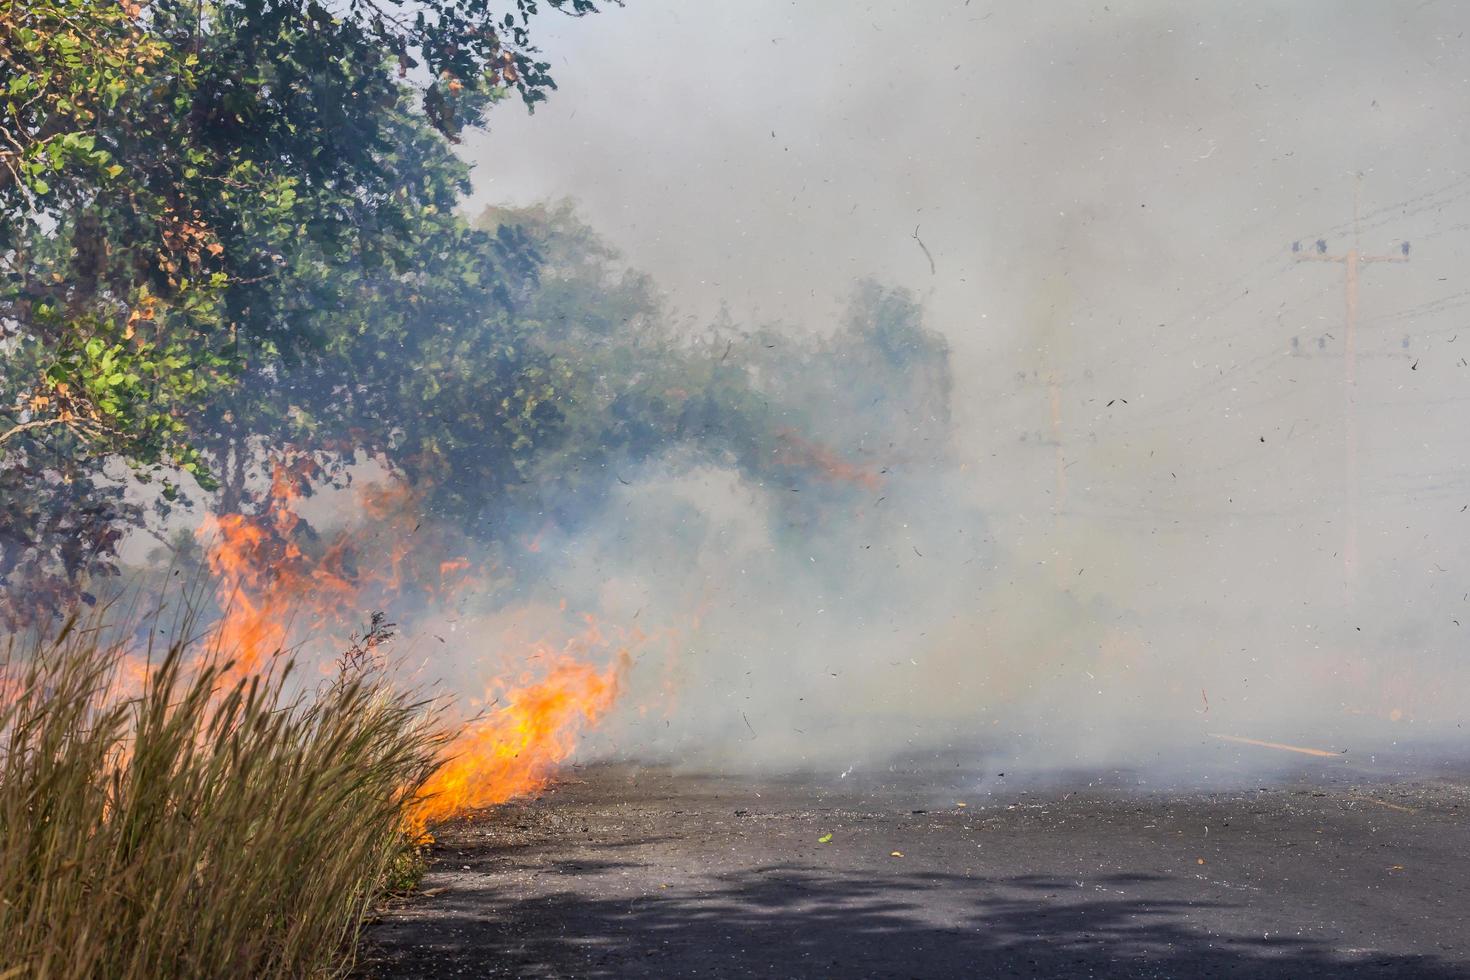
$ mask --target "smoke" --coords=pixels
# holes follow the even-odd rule
[[[904,763],[1002,771],[1122,770],[1149,778],[1215,778],[1334,761],[1215,736],[1288,744],[1390,764],[1411,746],[1463,747],[1470,621],[1470,480],[1462,416],[1470,331],[1458,335],[1467,297],[1457,280],[1470,227],[1470,133],[1443,120],[1464,95],[1457,39],[1470,15],[1452,5],[1069,3],[1018,6],[984,2],[683,4],[647,0],[599,17],[561,21],[544,41],[562,90],[530,119],[506,109],[463,149],[476,168],[471,210],[574,196],[582,215],[658,285],[678,324],[703,337],[717,310],[754,330],[733,334],[726,354],[791,415],[781,454],[754,467],[683,449],[623,464],[609,496],[572,523],[535,511],[497,516],[526,547],[471,557],[499,575],[492,598],[436,600],[413,611],[405,642],[426,676],[464,694],[539,638],[593,615],[634,652],[620,705],[583,751],[720,768],[859,772]],[[868,276],[909,289],[942,345],[905,341],[908,362],[841,339],[852,284]],[[1412,240],[1412,262],[1362,267],[1356,382],[1345,390],[1344,267],[1293,261],[1290,242],[1325,240],[1334,255],[1352,246],[1353,174],[1362,174],[1362,250],[1387,255]],[[1357,524],[1357,563],[1344,569],[1351,524]],[[1356,478],[1347,463],[1349,429],[1357,431]]]
[[[531,120],[500,114],[492,134],[468,145],[479,202],[567,196],[696,322],[724,302],[738,318],[780,320],[797,336],[825,328],[853,279],[868,274],[912,288],[952,348],[953,422],[947,453],[920,466],[896,462],[880,490],[837,505],[824,521],[794,525],[779,492],[722,469],[651,466],[549,575],[555,586],[614,615],[700,621],[675,659],[673,704],[620,719],[609,733],[619,750],[734,765],[837,766],[944,747],[976,759],[1015,757],[1036,765],[1263,769],[1309,757],[1211,739],[1215,733],[1316,746],[1360,760],[1411,742],[1462,742],[1467,667],[1467,479],[1459,318],[1467,301],[1457,281],[1470,221],[1469,134],[1443,117],[1462,97],[1463,65],[1454,45],[1470,16],[1452,5],[1070,3],[1026,6],[938,1],[911,4],[759,3],[705,7],[649,2],[570,24],[547,41],[563,91]],[[1362,174],[1361,249],[1386,255],[1413,241],[1412,262],[1362,267],[1357,380],[1344,392],[1343,266],[1292,262],[1291,241],[1352,247],[1353,174]],[[662,705],[663,692],[639,672],[629,704]],[[865,379],[850,377],[814,398],[842,399]],[[1357,567],[1344,571],[1351,524],[1357,523]],[[1357,428],[1357,477],[1347,463],[1348,428]]]

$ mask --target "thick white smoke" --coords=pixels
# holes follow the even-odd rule
[[[1068,3],[1023,6],[975,2],[683,5],[650,1],[579,22],[549,40],[565,89],[531,121],[500,115],[495,133],[468,148],[483,201],[577,196],[586,215],[686,308],[822,326],[855,276],[869,274],[914,288],[954,350],[954,446],[942,464],[897,470],[881,506],[868,502],[793,541],[777,496],[720,471],[646,472],[607,524],[576,543],[558,585],[615,614],[700,620],[674,670],[680,684],[671,714],[628,715],[613,732],[623,751],[713,757],[718,764],[839,765],[934,746],[1056,765],[1246,767],[1320,759],[1210,738],[1223,734],[1387,758],[1406,742],[1463,745],[1470,620],[1470,458],[1463,434],[1462,268],[1470,223],[1470,133],[1442,121],[1463,98],[1464,74],[1456,43],[1470,16],[1455,5]],[[1412,241],[1411,262],[1363,269],[1355,384],[1344,391],[1344,268],[1293,262],[1292,240],[1351,248],[1354,175],[1362,175],[1361,248],[1390,255]],[[1350,577],[1342,554],[1355,521],[1360,556]],[[1357,477],[1346,463],[1349,426],[1357,428]]]

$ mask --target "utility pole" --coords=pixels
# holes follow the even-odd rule
[[[1363,263],[1408,262],[1409,243],[1403,242],[1398,255],[1372,255],[1362,253],[1359,237],[1361,175],[1355,175],[1353,198],[1353,244],[1343,254],[1329,254],[1325,240],[1316,240],[1314,251],[1303,252],[1300,242],[1293,243],[1292,249],[1297,261],[1341,262],[1345,272],[1345,338],[1343,396],[1343,417],[1345,440],[1345,538],[1343,550],[1344,585],[1351,590],[1356,581],[1358,560],[1358,520],[1359,498],[1358,433],[1356,405],[1356,359],[1359,267]]]
[[[1054,523],[1059,533],[1061,519],[1066,503],[1066,480],[1061,408],[1062,400],[1062,383],[1060,375],[1053,365],[1048,376],[1048,384],[1051,424],[1051,440],[1054,444],[1055,468],[1055,485],[1053,501],[1053,515]]]
[[[1048,429],[1037,431],[1038,441],[1044,445],[1049,442],[1053,449],[1051,514],[1052,520],[1050,558],[1057,586],[1064,590],[1071,585],[1070,569],[1075,559],[1066,529],[1067,484],[1063,418],[1064,376],[1060,366],[1059,350],[1069,338],[1070,314],[1074,304],[1073,290],[1067,276],[1047,276],[1038,285],[1026,317],[1037,339],[1038,366],[1032,374],[1032,381],[1046,384],[1049,415]]]

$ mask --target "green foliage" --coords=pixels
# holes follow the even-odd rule
[[[86,566],[105,572],[116,536],[103,527],[89,541],[81,527],[61,533],[48,509],[60,499],[113,501],[127,466],[136,478],[164,480],[164,505],[192,483],[207,491],[216,486],[211,443],[244,432],[310,435],[312,415],[295,411],[286,433],[259,403],[255,427],[230,414],[231,392],[267,371],[309,364],[344,346],[368,321],[340,315],[352,308],[365,313],[363,281],[412,290],[425,237],[452,231],[451,211],[468,182],[443,141],[511,92],[533,105],[554,85],[526,33],[538,3],[520,0],[494,10],[482,0],[429,0],[411,8],[359,0],[334,13],[314,0],[41,0],[0,8],[0,485],[11,520],[0,529],[0,580],[24,568],[73,579]],[[585,0],[550,0],[542,6],[578,15],[594,10]],[[87,512],[136,521],[140,507],[89,507]]]
[[[948,354],[906,294],[863,284],[838,332],[740,329],[725,320],[695,334],[674,324],[647,277],[631,271],[566,205],[489,213],[470,224],[455,210],[468,189],[468,172],[444,138],[514,91],[533,104],[552,86],[524,33],[537,4],[521,0],[508,21],[477,0],[429,0],[408,10],[362,0],[332,15],[312,0],[159,0],[143,10],[104,0],[50,0],[0,13],[0,57],[16,71],[3,128],[18,146],[0,175],[0,414],[0,608],[12,625],[53,608],[115,567],[116,546],[128,528],[161,529],[172,505],[205,491],[215,511],[249,513],[263,505],[273,458],[310,458],[315,481],[346,481],[367,460],[413,484],[432,516],[489,542],[512,534],[517,514],[541,513],[568,529],[589,518],[631,470],[677,450],[780,485],[803,479],[864,485],[866,458],[942,439],[948,423]],[[161,493],[142,494],[137,481],[162,481]],[[580,15],[590,3],[548,4]],[[44,161],[44,190],[31,174]]]
[[[174,463],[199,465],[182,440],[182,426],[174,416],[222,381],[222,364],[205,335],[219,324],[219,298],[229,278],[212,261],[221,248],[210,230],[181,211],[178,197],[159,186],[162,146],[132,162],[140,133],[162,144],[179,135],[168,95],[192,90],[198,61],[146,28],[135,6],[91,0],[12,5],[0,14],[0,64],[7,69],[0,140],[0,336],[7,341],[0,404],[10,406],[10,425],[0,425],[0,449],[34,461],[33,447],[11,445],[14,440],[41,441],[62,455],[123,456],[142,468]]]
[[[144,31],[125,4],[66,0],[53,3],[10,5],[0,16],[0,64],[5,67],[3,88],[4,139],[0,146],[0,193],[12,207],[16,197],[34,199],[62,193],[66,184],[80,176],[98,185],[119,178],[123,169],[105,147],[98,145],[95,127],[104,113],[123,113],[139,109],[144,81],[168,61],[168,45]],[[54,174],[64,175],[53,190]]]
[[[871,279],[856,283],[836,331],[815,337],[792,357],[791,339],[769,330],[755,344],[760,389],[767,398],[784,406],[794,419],[826,418],[827,423],[809,428],[835,450],[854,457],[881,453],[884,459],[912,461],[944,451],[949,436],[951,381],[949,345],[942,335],[924,325],[922,311],[914,296],[906,290],[889,288]]]

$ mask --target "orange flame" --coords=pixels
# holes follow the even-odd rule
[[[208,561],[219,582],[219,594],[226,613],[219,627],[220,647],[235,658],[238,672],[253,673],[286,647],[290,614],[301,608],[314,615],[310,627],[323,628],[331,616],[349,609],[359,590],[342,566],[346,550],[339,542],[318,559],[309,559],[289,534],[299,518],[288,507],[280,506],[269,516],[223,515],[206,520],[200,532],[214,539]]]
[[[360,491],[359,509],[377,527],[390,532],[389,554],[377,556],[368,573],[356,571],[358,553],[366,543],[359,536],[344,531],[313,555],[306,548],[307,526],[295,508],[298,500],[310,494],[310,481],[320,469],[304,457],[275,464],[267,504],[260,514],[207,515],[198,533],[208,544],[208,562],[218,581],[218,596],[225,615],[217,629],[220,648],[235,659],[235,670],[245,674],[257,672],[287,647],[292,615],[304,614],[303,629],[341,644],[361,613],[361,592],[370,584],[393,594],[400,588],[407,549],[402,513],[414,500],[406,487],[370,486]]]
[[[831,482],[855,484],[869,490],[878,490],[883,484],[881,476],[871,468],[850,462],[828,448],[808,441],[792,430],[784,429],[776,434],[781,445],[774,457],[774,462],[778,465],[811,469]]]
[[[615,702],[632,658],[623,649],[604,670],[570,659],[562,659],[540,680],[504,692],[505,707],[469,723],[446,748],[446,760],[428,781],[412,818],[418,827],[469,811],[490,806],[542,789],[562,763],[572,755],[583,732],[597,724]]]
[[[256,515],[226,514],[209,518],[202,529],[224,616],[218,626],[220,648],[234,658],[236,671],[250,674],[268,666],[269,660],[288,646],[292,614],[299,614],[301,633],[320,634],[339,648],[363,615],[368,598],[391,600],[407,582],[439,599],[475,580],[467,557],[449,557],[420,570],[410,555],[410,540],[426,545],[413,516],[417,498],[404,487],[369,486],[359,491],[358,511],[364,518],[362,527],[341,533],[322,548],[295,509],[296,500],[309,494],[316,464],[298,459],[275,465],[267,505]],[[494,678],[487,687],[492,709],[471,720],[446,743],[443,764],[426,785],[409,819],[420,832],[427,824],[541,789],[576,748],[583,734],[598,723],[616,701],[632,657],[621,648],[601,667],[608,644],[590,618],[588,631],[558,651],[532,645],[519,659],[552,665]],[[373,546],[373,536],[387,539],[385,545]]]

